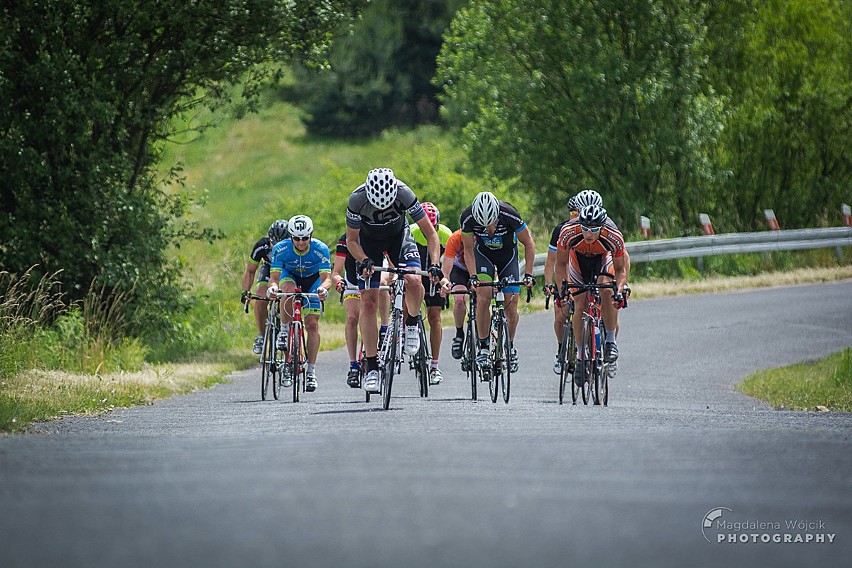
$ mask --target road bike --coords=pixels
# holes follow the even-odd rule
[[[405,312],[404,303],[405,277],[395,279],[391,286],[392,303],[388,327],[379,350],[380,392],[382,396],[382,406],[386,411],[389,407],[394,375],[399,374],[403,360],[403,332]],[[408,274],[428,277],[429,273],[420,269],[387,267],[375,267],[374,270],[378,272],[387,272],[403,276]],[[428,368],[425,379],[428,383]],[[368,392],[367,400],[369,403],[370,397]]]
[[[492,402],[496,403],[500,390],[505,403],[509,403],[511,382],[510,354],[512,345],[510,339],[504,304],[505,300],[504,288],[512,286],[522,286],[526,287],[524,281],[511,281],[504,278],[497,281],[487,282],[478,282],[478,287],[490,287],[494,289],[491,301],[491,311],[490,334],[492,348],[490,352],[490,361],[487,367],[480,369],[483,381],[487,380],[489,384],[489,391]],[[527,303],[531,300],[532,289],[527,288]]]
[[[260,357],[261,371],[261,393],[262,401],[266,400],[270,384],[272,385],[272,392],[275,399],[279,399],[279,375],[283,370],[285,363],[283,357],[276,349],[277,338],[280,331],[280,317],[278,303],[266,297],[252,294],[246,297],[254,301],[263,301],[269,303],[267,319],[265,324],[263,344]],[[249,302],[245,301],[245,313],[249,312]]]
[[[428,397],[429,381],[429,374],[431,358],[431,351],[429,339],[426,333],[422,315],[420,316],[417,327],[419,338],[419,346],[418,350],[409,360],[409,368],[414,371],[419,387],[420,397]]]
[[[598,276],[612,276],[608,274],[595,274],[589,283],[582,285],[566,284],[565,288],[572,290],[572,295],[578,295],[587,292],[589,293],[583,314],[582,331],[579,340],[580,357],[576,361],[576,365],[580,365],[582,376],[581,386],[576,385],[572,378],[572,398],[575,404],[580,390],[583,402],[586,406],[591,399],[595,405],[608,405],[609,395],[609,379],[611,362],[603,360],[603,339],[606,331],[602,316],[600,289],[612,289],[616,301],[622,300],[625,308],[630,291],[622,296],[617,291],[618,287],[615,281],[602,284],[597,283]]]
[[[297,287],[294,292],[278,292],[276,296],[284,305],[286,311],[288,302],[292,307],[292,312],[285,312],[292,317],[287,338],[286,349],[287,354],[286,369],[292,381],[292,402],[299,402],[301,392],[306,392],[305,385],[307,358],[304,323],[302,317],[302,309],[304,304],[308,303],[310,299],[321,299],[318,293],[304,293]],[[324,302],[321,301],[321,312],[324,311]]]
[[[465,331],[462,355],[460,362],[462,371],[466,373],[471,386],[471,399],[476,401],[478,384],[476,359],[477,347],[476,316],[476,291],[466,289],[448,292],[452,294],[468,295],[468,308],[467,321],[465,325]]]
[[[574,303],[566,287],[561,291],[554,291],[552,294],[555,300],[559,300],[567,303],[568,312],[564,320],[557,356],[561,369],[559,377],[559,405],[563,404],[564,395],[568,384],[573,384],[573,373],[575,368],[576,354],[576,343],[573,331],[572,321],[574,314]],[[572,402],[576,403],[577,389],[572,389]],[[549,307],[550,296],[548,296],[545,303],[547,310]],[[555,302],[554,309],[560,309]]]

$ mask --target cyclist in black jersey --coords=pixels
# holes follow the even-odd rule
[[[379,289],[379,274],[373,271],[373,267],[381,264],[386,254],[390,263],[398,268],[407,267],[421,269],[420,255],[406,220],[406,213],[419,226],[426,238],[430,264],[428,269],[436,283],[441,280],[440,247],[437,233],[427,217],[413,191],[404,183],[397,179],[390,168],[378,168],[369,172],[365,183],[354,190],[349,198],[347,209],[347,248],[355,259],[361,293],[361,314],[359,320],[368,369],[363,388],[369,392],[379,392],[378,352],[378,331],[376,317]],[[410,355],[416,353],[419,348],[417,325],[425,290],[419,276],[406,274],[406,294],[405,349]]]
[[[270,274],[270,253],[275,244],[289,237],[287,221],[282,218],[272,223],[268,230],[268,234],[257,241],[251,251],[241,282],[242,290],[241,302],[245,303],[251,294],[251,288],[257,272],[256,286],[257,284],[256,294],[262,296],[266,295]],[[254,354],[260,354],[262,349],[266,319],[268,311],[266,301],[254,302],[254,313],[258,334],[254,342],[253,349]]]
[[[466,265],[474,286],[479,279],[490,281],[505,278],[514,281],[520,280],[520,270],[518,258],[518,240],[524,245],[525,267],[524,283],[530,289],[534,283],[532,273],[534,265],[535,245],[530,231],[518,212],[511,204],[497,199],[491,192],[481,192],[475,198],[472,204],[461,213],[460,220]],[[489,310],[493,289],[484,287],[477,292],[477,330],[479,343],[477,365],[486,366],[490,356],[489,335]],[[505,288],[505,308],[510,340],[513,341],[519,318],[517,301],[519,286]],[[517,351],[512,344],[509,352],[511,371],[515,372],[518,367]]]

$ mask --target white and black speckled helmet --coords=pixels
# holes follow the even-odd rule
[[[369,171],[366,182],[366,193],[368,201],[375,207],[380,210],[388,209],[393,203],[397,196],[397,182],[393,172],[390,168],[378,168]]]

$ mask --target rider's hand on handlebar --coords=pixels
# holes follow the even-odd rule
[[[251,292],[247,290],[242,291],[242,292],[240,300],[241,304],[246,304],[251,296]]]
[[[543,292],[546,297],[549,296],[554,295],[556,292],[556,286],[553,284],[546,284],[543,288]]]
[[[372,275],[374,266],[374,262],[371,258],[367,257],[362,261],[356,261],[356,272],[360,275],[363,280],[368,280]]]
[[[524,275],[523,281],[526,287],[531,289],[534,285],[535,284],[535,280],[532,274],[528,273]]]
[[[343,292],[346,287],[346,283],[344,279],[340,278],[339,278],[335,284],[335,289],[339,292]]]
[[[279,291],[277,285],[273,284],[267,288],[267,298],[275,298],[277,295]]]
[[[622,309],[626,304],[624,296],[620,293],[616,293],[612,295],[612,300],[613,306],[617,309]]]
[[[322,286],[321,286],[317,288],[317,293],[319,297],[320,301],[324,301],[328,298],[328,294],[329,290]]]
[[[479,283],[478,276],[474,275],[470,277],[469,282],[469,287],[474,288],[478,287]]]
[[[433,264],[428,267],[427,271],[429,274],[432,282],[436,284],[440,283],[443,276],[441,268],[438,264]]]

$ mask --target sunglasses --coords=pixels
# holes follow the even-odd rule
[[[584,232],[598,233],[601,229],[601,227],[589,227],[582,225],[581,226],[581,230]]]
[[[291,237],[293,241],[307,241],[311,239],[311,237],[310,236],[304,237],[297,237],[293,236],[295,237]]]

